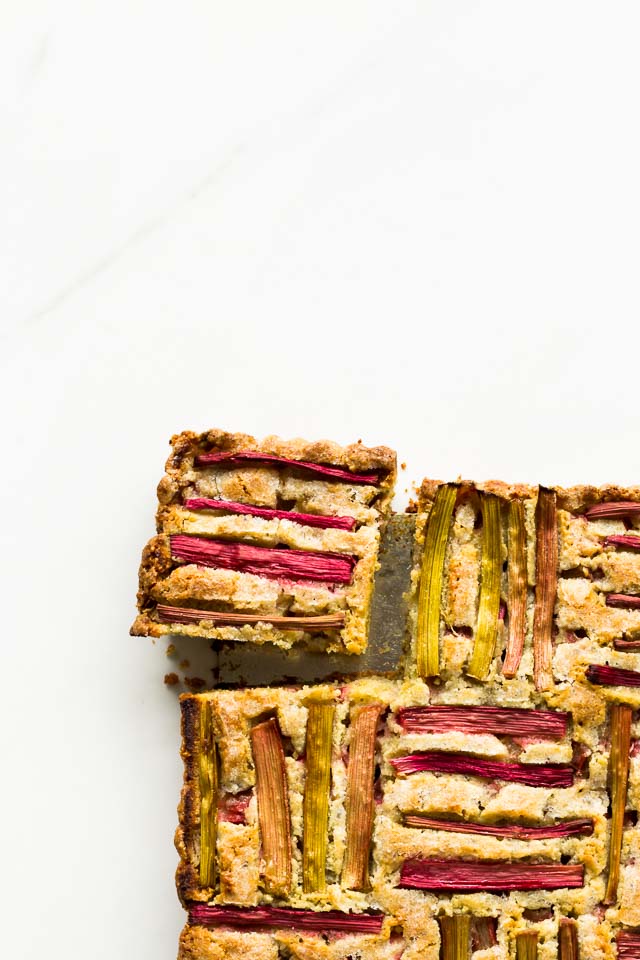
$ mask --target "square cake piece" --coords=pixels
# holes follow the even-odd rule
[[[331,442],[284,441],[272,436],[260,441],[248,435],[213,430],[199,435],[187,432],[174,436],[165,475],[158,486],[157,535],[145,548],[140,569],[139,614],[130,632],[135,635],[158,636],[169,633],[257,643],[271,642],[287,649],[299,641],[314,649],[360,654],[366,647],[368,617],[382,521],[389,515],[396,473],[396,454],[386,447],[366,448],[360,442],[343,448]]]

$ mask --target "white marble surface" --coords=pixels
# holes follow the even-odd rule
[[[640,481],[637,396],[640,127],[638,121],[640,7],[635,3],[551,2],[280,2],[4,0],[0,5],[0,170],[1,378],[4,423],[2,823],[2,956],[14,958],[173,958],[182,916],[174,895],[172,838],[180,775],[176,699],[161,683],[166,664],[162,647],[129,638],[139,552],[152,527],[154,491],[172,431],[206,426],[391,443],[408,464],[407,477],[458,475],[566,482]]]

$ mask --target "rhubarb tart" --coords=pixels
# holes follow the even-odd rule
[[[373,577],[376,570],[381,522],[389,515],[396,471],[395,454],[387,447],[366,448],[360,442],[344,448],[327,441],[313,443],[269,437],[260,442],[250,436],[213,430],[200,435],[186,432],[172,438],[172,452],[158,490],[157,534],[144,550],[140,572],[137,615],[132,634],[157,636],[173,633],[235,641],[270,642],[286,648],[301,641],[311,648],[358,654],[365,650]]]

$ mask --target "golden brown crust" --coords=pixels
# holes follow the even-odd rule
[[[455,483],[460,489],[460,497],[470,494],[476,491],[484,492],[498,496],[506,500],[530,497],[535,494],[537,487],[528,484],[516,483],[508,483],[498,480],[491,480],[479,482],[461,479],[445,481],[426,478],[421,482],[418,492],[418,499],[415,503],[417,512],[424,512],[432,503],[438,488],[445,483]]]
[[[178,960],[241,960],[278,960],[279,955],[277,942],[271,934],[247,931],[219,930],[212,930],[199,926],[187,926],[183,929],[180,939]]]
[[[360,442],[344,446],[328,440],[309,441],[299,438],[287,440],[271,435],[260,441],[250,435],[213,429],[199,434],[192,431],[184,431],[171,437],[172,452],[166,463],[167,472],[177,469],[186,461],[204,453],[217,452],[234,453],[249,450],[291,459],[343,467],[355,472],[380,469],[394,474],[397,469],[397,454],[387,446],[367,447]]]
[[[158,487],[158,499],[162,505],[182,501],[181,493],[193,468],[196,456],[212,452],[238,453],[248,450],[290,459],[336,466],[356,472],[379,470],[384,472],[380,486],[386,507],[392,494],[397,472],[397,457],[395,452],[386,446],[366,447],[360,442],[344,446],[325,440],[311,442],[298,438],[287,441],[272,435],[260,440],[246,434],[229,432],[215,429],[198,434],[188,430],[173,436],[171,440],[172,451],[166,463],[166,473]]]
[[[623,487],[613,484],[601,485],[603,486],[580,485],[567,488],[559,487],[553,487],[557,495],[558,508],[572,512],[582,512],[595,504],[618,500],[635,501],[640,501],[640,487]]]
[[[374,960],[397,960],[405,947],[411,947],[410,952],[401,954],[409,960],[425,960],[429,955],[425,950],[429,945],[428,938],[418,938],[412,944],[398,937],[391,939],[388,932],[378,936],[361,934],[332,937],[284,929],[267,932],[236,931],[220,929],[209,929],[199,926],[187,926],[181,934],[178,960],[236,960],[241,957],[250,960],[274,960],[285,956],[291,960]]]
[[[195,696],[181,698],[181,726],[182,738],[181,755],[184,766],[183,784],[178,809],[179,825],[176,832],[175,844],[181,858],[176,875],[176,883],[179,896],[184,905],[190,899],[201,899],[202,895],[199,890],[199,875],[198,871],[200,814],[200,797],[198,771],[198,747],[200,724],[200,713],[199,702]]]

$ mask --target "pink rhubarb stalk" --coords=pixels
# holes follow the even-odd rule
[[[307,632],[314,632],[342,628],[345,620],[344,614],[335,614],[316,616],[274,616],[267,614],[249,614],[213,611],[198,609],[170,606],[158,604],[156,608],[158,616],[162,622],[188,624],[206,621],[218,626],[225,625],[251,625],[259,623],[266,623],[283,630],[303,630]]]
[[[557,582],[558,544],[556,508],[556,495],[553,491],[540,489],[538,500],[536,519],[536,581],[533,632],[534,666],[534,682],[536,690],[547,690],[553,685],[553,679],[551,665],[553,644],[552,631]]]
[[[596,504],[585,511],[584,515],[588,520],[605,519],[621,519],[640,514],[640,502],[630,501],[619,501],[606,503]]]
[[[634,609],[640,609],[640,596],[629,595],[625,594],[616,594],[612,593],[607,595],[605,603],[609,607]]]
[[[586,677],[589,682],[595,685],[605,685],[635,687],[640,687],[640,672],[623,668],[618,668],[606,665],[597,665],[593,664],[589,666],[585,672]]]
[[[380,478],[379,473],[374,471],[360,474],[338,467],[310,462],[297,460],[261,453],[257,451],[242,451],[238,452],[220,452],[203,454],[195,458],[195,465],[200,466],[208,466],[214,464],[233,467],[249,464],[268,465],[290,467],[314,474],[332,480],[344,481],[356,484],[378,485]]]
[[[567,732],[568,714],[564,712],[532,709],[486,706],[433,705],[399,710],[397,720],[408,733],[445,733],[453,730],[471,734],[484,733],[520,737],[533,737],[547,739],[561,739]]]
[[[256,788],[265,888],[272,895],[286,897],[290,889],[292,876],[291,857],[291,827],[286,763],[281,734],[277,720],[272,718],[253,727],[251,731],[251,740],[256,779]]]
[[[640,638],[628,639],[622,638],[614,639],[614,649],[622,652],[627,651],[635,651],[640,650]]]
[[[404,824],[409,827],[424,828],[464,834],[475,834],[492,836],[498,838],[509,838],[527,841],[557,838],[562,838],[581,835],[591,835],[593,831],[593,819],[583,818],[546,825],[529,827],[512,824],[501,826],[493,826],[481,823],[441,820],[420,815],[404,815]]]
[[[497,944],[497,918],[491,917],[474,917],[471,926],[472,951],[489,949]]]
[[[553,863],[516,863],[509,861],[474,861],[431,859],[411,859],[402,864],[399,886],[433,891],[474,892],[486,891],[497,892],[536,890],[547,890],[582,887],[584,883],[584,865],[565,865]]]
[[[613,545],[632,550],[640,550],[640,536],[632,535],[613,535],[607,537],[604,542],[605,546]]]
[[[189,921],[191,925],[245,927],[263,927],[288,928],[309,931],[338,931],[350,933],[380,933],[384,917],[384,913],[378,912],[355,914],[333,910],[329,911],[317,911],[301,909],[263,906],[253,907],[216,906],[203,903],[191,903],[189,910]]]
[[[249,790],[236,794],[225,794],[219,799],[218,806],[218,821],[240,824],[246,824],[246,812],[252,797],[254,791]]]
[[[422,771],[441,773],[470,775],[493,780],[516,782],[533,786],[558,787],[563,788],[573,785],[574,770],[571,765],[554,763],[544,764],[529,764],[488,760],[481,758],[438,751],[424,751],[392,759],[391,763],[399,773],[407,775]]]
[[[375,803],[374,791],[376,736],[378,722],[384,707],[376,702],[356,708],[352,712],[346,799],[346,844],[341,884],[347,889],[360,890],[369,890],[369,863],[372,831],[374,819]]]
[[[618,960],[640,960],[640,933],[634,933],[626,931],[622,931],[618,933],[616,941],[617,945]]]
[[[252,516],[268,520],[275,519],[285,519],[302,525],[324,529],[335,528],[349,531],[353,530],[356,524],[355,518],[346,516],[331,516],[299,513],[291,511],[266,508],[232,501],[204,498],[189,498],[184,501],[184,507],[190,510],[216,510],[236,514]]]
[[[237,543],[184,535],[175,535],[170,537],[172,555],[176,560],[199,565],[233,570],[276,579],[282,578],[321,581],[336,583],[350,583],[356,562],[354,557],[337,553],[256,547],[243,543]]]

